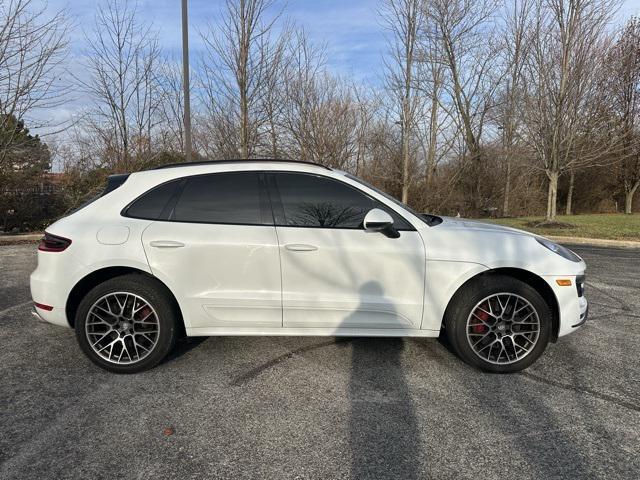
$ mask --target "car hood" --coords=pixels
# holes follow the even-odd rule
[[[480,264],[488,268],[519,268],[541,275],[565,275],[580,274],[585,268],[584,262],[574,262],[554,253],[535,240],[541,236],[516,229],[479,221],[448,217],[442,217],[442,223],[432,228],[422,230],[428,260],[464,262]]]
[[[477,232],[499,233],[523,235],[528,236],[535,237],[536,235],[525,231],[513,228],[485,222],[452,217],[441,217],[443,220],[439,227],[449,230],[469,230]]]

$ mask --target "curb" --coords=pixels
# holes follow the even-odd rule
[[[640,242],[636,241],[628,241],[604,239],[584,238],[580,237],[560,236],[544,236],[547,238],[556,242],[576,245],[580,245],[602,247],[611,247],[631,249],[640,249]]]
[[[39,234],[14,235],[0,236],[0,246],[7,245],[14,245],[36,243],[42,238],[43,234],[37,233]]]

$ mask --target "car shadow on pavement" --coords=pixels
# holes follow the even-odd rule
[[[401,357],[405,346],[405,340],[401,338],[359,338],[352,341],[352,358],[351,375],[348,389],[351,408],[349,431],[350,435],[349,441],[351,450],[351,478],[362,479],[396,478],[415,479],[419,478],[418,465],[421,449],[421,442],[417,420],[408,385],[404,374]]]
[[[401,338],[354,338],[349,342],[352,348],[351,369],[348,390],[351,411],[349,425],[349,441],[351,452],[351,478],[360,479],[401,478],[407,480],[419,478],[418,468],[421,450],[421,441],[417,418],[402,362],[402,353],[405,347],[405,339]],[[380,296],[384,293],[381,286],[376,282],[369,282],[361,287],[361,291]]]
[[[559,478],[574,479],[597,478],[598,476],[593,470],[595,459],[576,442],[576,438],[580,438],[578,432],[585,426],[571,421],[572,416],[554,406],[554,391],[546,392],[528,378],[530,368],[516,374],[497,375],[478,372],[473,381],[466,383],[469,397],[484,405],[496,405],[496,412],[487,416],[488,426],[497,438],[512,445],[515,452],[514,458],[519,457],[529,477],[540,478]],[[570,402],[581,403],[580,395],[571,398]],[[570,404],[565,407],[571,409]]]
[[[175,360],[180,357],[188,353],[212,337],[202,336],[204,337],[189,337],[185,336],[178,339],[175,346],[169,354],[162,360],[161,364],[165,364]]]

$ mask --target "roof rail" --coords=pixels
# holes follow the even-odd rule
[[[168,164],[152,168],[149,170],[157,170],[161,169],[194,166],[209,165],[224,164],[248,162],[271,162],[286,163],[303,164],[317,166],[329,170],[333,170],[329,167],[318,163],[307,161],[283,159],[266,159],[231,159],[213,160],[177,163]]]

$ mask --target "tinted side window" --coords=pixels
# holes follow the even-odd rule
[[[285,173],[276,173],[275,177],[283,209],[282,218],[277,218],[277,223],[281,225],[299,227],[341,228],[352,229],[362,228],[363,221],[367,212],[373,208],[380,208],[391,214],[396,228],[402,230],[408,230],[412,229],[408,222],[394,212],[372,198],[352,187],[338,181],[310,174]]]
[[[174,209],[171,220],[187,222],[204,223],[240,224],[260,225],[273,224],[265,190],[261,185],[258,173],[254,172],[233,172],[191,177],[187,179],[180,197]]]
[[[137,199],[126,211],[126,215],[130,217],[155,220],[160,218],[164,208],[175,193],[179,184],[179,180],[174,180],[158,186],[152,189]]]

